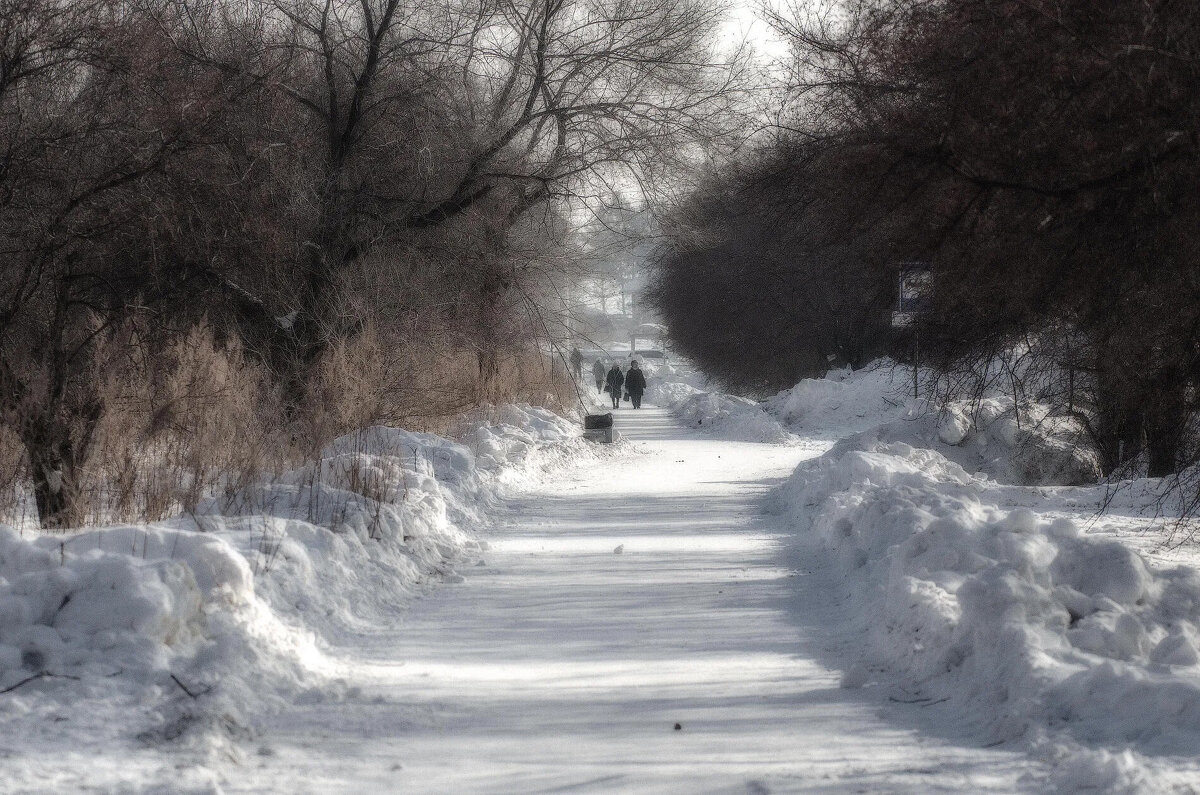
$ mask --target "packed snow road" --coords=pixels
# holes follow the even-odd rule
[[[804,458],[819,454],[828,443],[788,446],[721,441],[681,428],[662,408],[618,411],[618,427],[627,440],[626,454],[600,465],[582,465],[511,501],[489,540],[485,561],[417,603],[393,625],[334,652],[343,659],[351,698],[297,706],[278,716],[256,741],[259,754],[227,772],[224,790],[232,792],[932,792],[1020,791],[1024,755],[980,748],[979,741],[946,721],[940,710],[838,685],[854,649],[822,568],[767,509],[765,497]]]

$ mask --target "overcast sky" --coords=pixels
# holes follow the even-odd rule
[[[754,0],[734,0],[726,26],[726,36],[732,40],[737,40],[746,36],[763,56],[778,57],[786,54],[787,46],[777,38],[766,23],[758,15],[759,3]]]

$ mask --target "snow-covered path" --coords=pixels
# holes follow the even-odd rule
[[[255,758],[227,771],[226,792],[328,792],[964,792],[1020,790],[1023,755],[978,748],[979,743],[940,724],[938,710],[880,700],[878,691],[840,689],[838,668],[853,649],[820,571],[762,505],[764,495],[802,459],[823,449],[719,441],[682,429],[661,409],[619,412],[618,424],[637,450],[618,462],[580,467],[513,501],[489,540],[485,564],[464,572],[466,582],[441,587],[390,626],[342,650],[352,696],[342,701],[299,705],[273,721]]]

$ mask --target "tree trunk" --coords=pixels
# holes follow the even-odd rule
[[[60,529],[79,524],[84,517],[81,483],[82,470],[90,453],[95,430],[103,410],[102,403],[96,398],[77,411],[49,412],[25,422],[21,430],[22,442],[28,457],[40,524],[43,529]]]
[[[1148,461],[1148,477],[1163,477],[1174,473],[1177,469],[1180,450],[1189,413],[1187,402],[1187,383],[1178,371],[1171,369],[1156,375],[1147,391],[1143,405]]]
[[[477,399],[482,402],[495,402],[496,396],[496,386],[500,370],[498,351],[486,342],[484,346],[477,351],[477,359],[479,375],[478,392]]]
[[[1097,379],[1095,439],[1100,454],[1102,472],[1107,476],[1117,470],[1120,466],[1137,457],[1141,448],[1143,425],[1143,414],[1134,385],[1126,378],[1107,376],[1102,370]]]
[[[477,360],[479,369],[479,399],[485,402],[494,402],[497,398],[497,390],[504,349],[513,342],[508,333],[505,314],[505,300],[511,284],[511,275],[501,270],[486,273],[481,282],[477,299],[479,309],[475,319],[476,329]]]

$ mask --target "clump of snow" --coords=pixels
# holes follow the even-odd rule
[[[777,419],[766,412],[761,404],[746,398],[707,390],[707,382],[701,374],[685,362],[675,364],[659,363],[649,365],[647,369],[648,387],[646,396],[657,404],[667,406],[686,426],[713,431],[722,438],[743,441],[784,444],[794,441],[794,437],[783,428]]]
[[[965,440],[971,431],[972,423],[968,415],[957,406],[947,406],[939,414],[935,425],[938,440],[947,445],[957,446]]]
[[[41,758],[46,749],[38,735],[54,725],[54,739],[73,752],[111,742],[120,745],[135,735],[147,744],[185,740],[206,759],[238,753],[228,744],[231,736],[248,731],[248,703],[267,711],[283,703],[283,699],[317,685],[337,693],[329,678],[333,667],[320,653],[311,634],[280,616],[260,597],[249,559],[224,537],[175,527],[155,525],[104,528],[68,535],[21,534],[0,526],[0,689],[11,690],[0,706],[0,726],[11,740],[8,751],[16,758]],[[37,786],[37,772],[14,764],[9,783],[19,789]]]
[[[718,393],[702,392],[691,395],[672,405],[673,411],[686,426],[710,429],[719,433],[722,437],[744,441],[782,444],[792,440],[792,436],[772,417],[765,412],[759,404],[746,398]]]
[[[140,677],[167,670],[176,654],[193,652],[208,636],[204,605],[219,602],[232,608],[245,604],[253,593],[252,577],[245,560],[223,540],[205,535],[154,528],[113,528],[60,538],[45,536],[23,538],[10,528],[0,526],[0,677],[50,671],[58,675],[82,675],[91,672],[121,670]]]
[[[1051,774],[1038,790],[1054,792],[1101,792],[1116,795],[1135,795],[1139,793],[1157,791],[1180,791],[1176,787],[1156,785],[1147,773],[1143,760],[1128,749],[1114,752],[1101,748],[1089,748],[1075,743],[1042,741],[1034,754],[1051,768]]]
[[[999,741],[1022,739],[1035,744],[1076,743],[1133,746],[1142,752],[1191,753],[1200,745],[1200,572],[1189,566],[1156,568],[1122,542],[1088,535],[1073,521],[1024,508],[1007,509],[1000,504],[1006,488],[975,476],[937,450],[918,447],[873,430],[839,444],[821,458],[801,465],[780,492],[798,529],[816,534],[845,589],[848,604],[866,630],[866,660],[845,676],[844,687],[866,685],[865,665],[889,672],[906,693],[918,693],[927,701],[949,700]],[[1055,770],[1059,784],[1116,787],[1140,780],[1125,756],[1092,754]],[[963,422],[930,414],[928,430],[943,445],[938,425],[952,439]]]
[[[831,371],[823,378],[801,380],[795,387],[783,391],[763,403],[766,409],[788,427],[810,436],[831,435],[837,438],[914,413],[925,403],[912,400],[911,371],[887,359],[880,359],[857,371],[846,368]]]
[[[694,395],[710,391],[706,377],[685,361],[679,361],[675,363],[647,361],[641,365],[646,374],[647,382],[646,399],[658,405],[670,407]]]
[[[562,462],[565,456],[595,449],[590,445],[580,445],[580,423],[565,418],[544,408],[525,405],[506,404],[498,407],[485,406],[467,415],[453,434],[473,453],[479,469],[500,477],[506,484],[511,485],[539,470]]]

